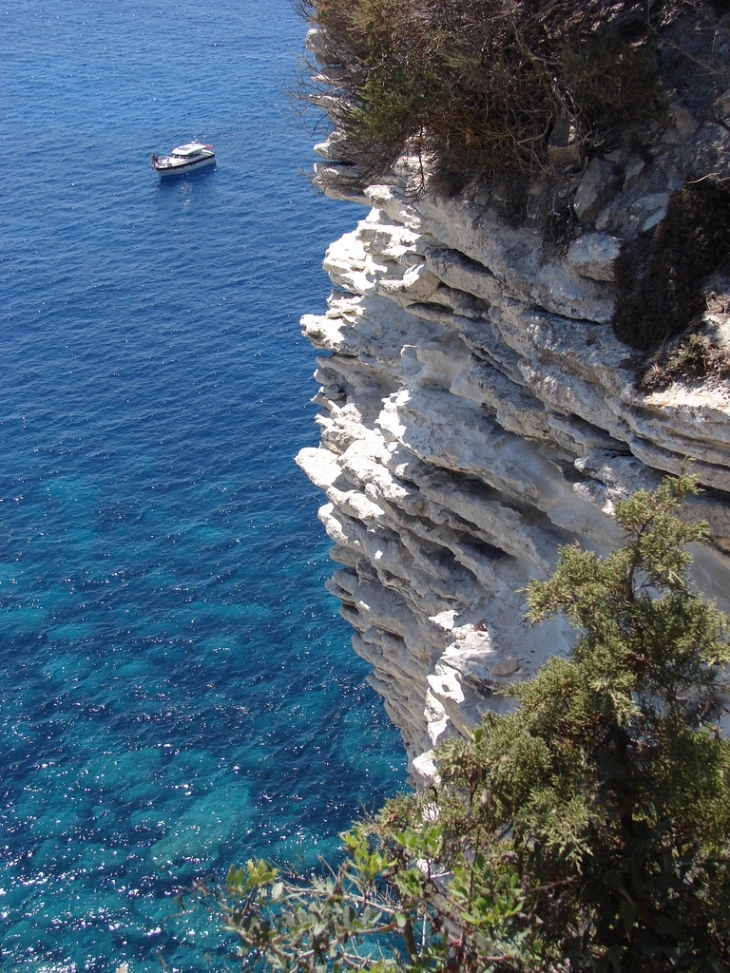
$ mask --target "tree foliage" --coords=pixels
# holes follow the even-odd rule
[[[659,86],[651,52],[655,32],[682,7],[674,0],[503,0],[300,0],[300,6],[320,32],[318,64],[310,66],[313,85],[335,97],[329,108],[341,135],[338,144],[343,158],[357,165],[359,180],[371,180],[385,173],[405,150],[415,152],[442,170],[465,173],[505,170],[531,172],[544,167],[547,138],[557,118],[568,115],[587,141],[612,122],[642,117],[656,111]]]
[[[706,526],[679,516],[678,504],[697,488],[691,476],[683,475],[617,505],[616,517],[627,543],[604,559],[577,546],[563,547],[554,577],[528,586],[529,616],[535,623],[560,612],[576,627],[577,641],[568,658],[553,658],[533,679],[512,689],[521,704],[510,715],[487,714],[472,738],[449,742],[438,752],[439,776],[428,793],[391,799],[374,819],[361,822],[346,834],[343,863],[314,875],[284,876],[263,861],[231,869],[225,887],[199,889],[220,913],[238,944],[241,970],[328,971],[541,971],[618,971],[719,973],[730,968],[730,744],[716,732],[723,668],[730,659],[727,619],[689,584],[690,543],[706,537]]]

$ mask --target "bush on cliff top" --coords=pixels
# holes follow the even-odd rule
[[[444,170],[470,173],[511,170],[530,172],[544,168],[547,139],[557,117],[569,114],[586,137],[614,121],[643,117],[655,110],[659,89],[650,51],[655,31],[681,7],[677,0],[657,0],[647,3],[634,0],[563,0],[300,0],[300,5],[323,35],[322,55],[312,74],[336,100],[332,113],[343,140],[339,143],[343,158],[357,164],[359,181],[372,180],[384,174],[407,148]]]
[[[360,824],[344,836],[346,856],[342,866],[317,876],[286,877],[263,861],[230,870],[226,886],[198,890],[220,913],[239,946],[239,969],[324,972],[341,970],[524,973],[621,971],[718,973],[730,967],[730,743],[713,732],[719,668],[730,660],[727,619],[688,585],[688,543],[706,536],[706,527],[677,517],[677,505],[696,485],[685,474],[617,505],[617,520],[625,533],[626,545],[603,560],[575,546],[563,548],[554,577],[528,586],[529,616],[535,622],[560,612],[578,629],[578,642],[568,659],[554,659],[515,691],[522,706],[510,716],[488,715],[470,740],[452,741],[438,751],[440,779],[427,794],[391,800],[374,820]]]
[[[613,322],[614,332],[619,339],[639,350],[650,350],[683,331],[705,306],[702,284],[707,277],[721,269],[730,258],[730,188],[707,180],[672,193],[664,220],[653,229],[638,236],[623,247],[615,266],[617,298]]]

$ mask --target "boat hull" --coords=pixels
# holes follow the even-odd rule
[[[173,176],[193,171],[210,165],[216,162],[215,154],[211,154],[211,156],[191,161],[172,164],[167,164],[153,163],[154,169],[158,172],[160,176]]]

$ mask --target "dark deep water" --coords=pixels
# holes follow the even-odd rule
[[[31,972],[112,971],[125,959],[134,973],[161,970],[158,949],[172,970],[204,969],[203,951],[221,943],[216,926],[170,919],[172,892],[201,871],[225,871],[232,860],[327,852],[362,802],[370,806],[402,783],[405,763],[400,744],[349,645],[349,632],[324,588],[330,547],[315,513],[322,499],[292,461],[299,448],[316,443],[312,350],[299,334],[299,314],[323,308],[329,285],[319,266],[326,246],[365,214],[360,208],[318,198],[297,170],[311,163],[311,137],[288,109],[283,89],[294,73],[305,30],[285,0],[175,0],[164,5],[136,0],[14,0],[0,10],[0,105],[5,163],[0,171],[0,575],[1,767],[0,947],[3,969]],[[195,137],[215,143],[218,167],[164,184],[149,167],[149,156]]]

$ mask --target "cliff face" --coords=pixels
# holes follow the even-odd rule
[[[301,452],[297,461],[328,498],[320,513],[340,566],[329,583],[354,631],[353,648],[373,665],[372,685],[383,695],[388,713],[402,731],[416,779],[431,771],[430,750],[443,735],[473,728],[485,708],[509,708],[509,697],[497,693],[512,681],[528,678],[549,655],[567,651],[572,634],[561,621],[533,628],[524,621],[526,582],[550,573],[561,545],[577,542],[602,554],[621,541],[612,518],[613,501],[640,487],[655,487],[665,471],[678,472],[688,455],[705,489],[692,511],[710,522],[713,543],[695,551],[695,575],[699,588],[730,610],[730,384],[719,380],[680,380],[664,391],[647,394],[635,390],[635,353],[615,338],[609,325],[615,300],[614,265],[622,242],[657,225],[665,216],[670,193],[703,173],[725,176],[730,156],[730,92],[699,117],[677,100],[670,110],[671,123],[647,133],[639,154],[629,138],[558,182],[533,181],[514,199],[506,182],[452,194],[430,190],[420,199],[409,198],[397,173],[387,185],[370,186],[360,198],[371,210],[354,231],[329,247],[324,265],[334,283],[327,314],[302,318],[305,334],[323,353],[318,362],[321,445]],[[730,304],[724,282],[716,279],[704,324],[719,345],[727,347]],[[568,213],[572,236],[561,245],[545,237],[546,214]],[[336,164],[323,163],[317,178],[328,193],[345,195]]]

